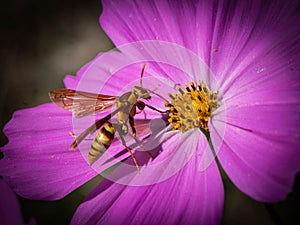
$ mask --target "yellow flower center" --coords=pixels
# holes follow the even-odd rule
[[[198,81],[196,89],[194,82],[190,82],[190,86],[184,85],[185,90],[182,90],[179,85],[175,88],[178,90],[178,93],[170,94],[171,102],[166,102],[166,105],[169,109],[169,117],[168,121],[172,124],[174,130],[180,130],[184,132],[190,129],[197,127],[206,131],[208,131],[208,121],[212,114],[219,106],[218,97],[218,93],[209,90],[207,86],[199,81]]]

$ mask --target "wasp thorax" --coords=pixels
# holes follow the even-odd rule
[[[180,130],[184,132],[190,129],[197,127],[208,131],[208,121],[214,111],[219,107],[219,103],[217,99],[218,94],[208,89],[205,84],[203,84],[199,81],[196,88],[194,83],[190,81],[190,86],[184,85],[185,90],[183,90],[178,86],[176,87],[179,93],[169,94],[171,102],[167,102],[166,105],[169,109],[170,112],[168,121],[172,124],[174,130]]]

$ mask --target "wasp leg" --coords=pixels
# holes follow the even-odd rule
[[[135,136],[133,136],[134,139],[141,149],[143,149],[143,151],[147,153],[152,159],[152,160],[156,158],[147,150],[143,147],[139,139]]]
[[[73,138],[75,139],[79,136],[77,136],[72,132],[70,130],[69,135]]]
[[[141,111],[136,112],[136,114],[139,114],[143,112],[143,110],[139,110]]]
[[[74,135],[76,134],[70,131],[69,134],[70,136],[76,140],[78,136],[76,135]],[[69,150],[73,150],[75,149],[71,149]]]
[[[135,138],[136,136],[136,130],[134,126],[134,119],[130,114],[129,116],[129,123],[132,130],[132,134]]]
[[[132,135],[136,142],[139,146],[142,149],[153,159],[155,158],[150,152],[143,147],[140,141],[136,136],[136,130],[134,126],[134,119],[130,114],[129,117],[129,123],[132,130]]]
[[[139,166],[135,157],[130,148],[127,146],[123,136],[122,137],[122,133],[121,135],[119,131],[119,134],[122,144],[130,154],[138,171],[139,174],[140,172]]]
[[[167,113],[168,111],[169,110],[163,111],[162,111],[150,105],[146,104],[145,105],[145,106],[151,109],[160,113]]]
[[[136,105],[136,109],[137,108],[141,111],[137,113],[134,114],[138,114],[141,113],[144,109],[146,107],[150,108],[152,110],[156,111],[160,113],[167,113],[168,111],[169,110],[165,111],[162,111],[152,106],[147,104],[144,102],[140,100],[138,100],[135,105]]]
[[[78,137],[79,136],[74,134],[76,133],[70,132],[69,133],[69,134],[72,138],[77,139]],[[95,138],[87,138],[89,139],[85,139],[88,140],[92,140]]]
[[[138,100],[135,104],[135,107],[132,109],[134,109],[134,113],[129,114],[133,117],[137,114],[140,114],[142,111],[143,113],[143,111],[145,107],[145,103],[142,101]],[[136,112],[136,108],[137,109],[141,110],[138,112]]]

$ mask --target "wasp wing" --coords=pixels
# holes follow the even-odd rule
[[[150,134],[151,134],[150,124],[151,120],[149,119],[134,119],[134,127],[136,130],[136,136],[139,138],[144,138],[144,137],[149,135]]]
[[[58,106],[65,110],[73,112],[74,118],[79,118],[107,110],[107,109],[111,109],[114,104],[119,97],[106,95],[97,94],[86,92],[78,91],[70,89],[58,89],[49,92],[50,99]]]

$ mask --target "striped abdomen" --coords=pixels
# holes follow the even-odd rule
[[[113,127],[111,123],[107,122],[98,132],[96,136],[91,145],[88,156],[89,164],[91,165],[101,157],[104,152],[108,149],[112,142],[114,138],[114,134],[115,132]]]

